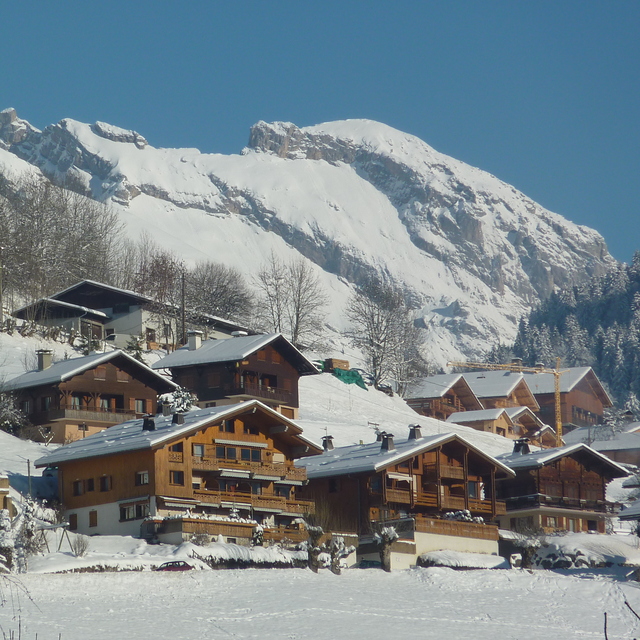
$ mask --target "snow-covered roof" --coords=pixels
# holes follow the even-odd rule
[[[462,377],[462,374],[441,374],[437,375],[431,376],[422,379],[412,386],[407,396],[409,398],[435,398],[444,396]]]
[[[572,444],[583,443],[591,441],[590,447],[598,451],[616,451],[628,449],[640,449],[640,433],[634,432],[614,432],[609,429],[607,435],[611,437],[603,437],[604,427],[582,427],[571,431],[563,435],[563,439],[567,445]]]
[[[468,446],[480,456],[493,463],[507,475],[512,476],[513,472],[503,463],[475,447],[463,437],[452,433],[437,434],[416,439],[408,439],[394,442],[395,448],[390,451],[382,451],[381,442],[377,441],[364,444],[341,447],[326,451],[321,456],[314,456],[296,461],[296,466],[304,466],[307,470],[308,479],[366,472],[375,472],[393,465],[407,458],[418,454],[450,441],[457,440]]]
[[[155,380],[167,391],[175,389],[177,385],[120,349],[108,352],[91,354],[87,356],[62,360],[53,364],[48,369],[31,371],[7,381],[3,386],[7,390],[11,391],[58,383],[62,382],[104,363],[108,362],[117,358],[123,358],[137,369]]]
[[[235,362],[246,358],[257,351],[275,342],[277,347],[283,350],[284,354],[298,370],[301,375],[305,375],[318,373],[317,368],[280,333],[273,333],[248,336],[241,336],[228,339],[204,341],[199,348],[190,350],[187,346],[180,348],[152,365],[153,369],[173,368],[214,363],[229,362]]]
[[[512,421],[505,408],[495,408],[493,409],[489,409],[474,411],[466,411],[453,413],[447,418],[447,422],[451,422],[459,424],[470,422],[495,420],[499,419],[502,414],[505,414],[511,423]]]
[[[640,520],[640,500],[636,500],[636,501],[629,506],[630,507],[624,508],[618,515],[619,520]]]
[[[26,311],[38,306],[55,307],[63,307],[61,308],[76,310],[84,316],[94,316],[101,319],[107,319],[109,316],[105,313],[99,310],[93,309],[80,305],[74,304],[46,297],[38,300],[34,303],[27,305],[16,310],[13,314],[16,317],[21,317]]]
[[[133,298],[139,303],[144,303],[153,302],[153,299],[130,290],[123,289],[110,285],[87,279],[76,283],[58,292],[54,293],[51,297],[55,299],[61,299],[62,297],[83,287],[92,287],[96,289],[101,289],[113,293]]]
[[[560,376],[560,389],[561,393],[569,393],[582,380],[588,376],[591,385],[595,392],[601,399],[606,406],[612,406],[611,399],[602,386],[599,380],[591,367],[576,367],[563,370]],[[530,388],[534,394],[553,394],[555,391],[555,375],[551,373],[527,373],[523,373]]]
[[[477,397],[481,398],[496,397],[505,397],[512,393],[518,385],[523,381],[523,373],[507,371],[482,371],[478,372],[463,373],[463,376]]]
[[[155,431],[142,430],[143,419],[130,420],[59,448],[48,455],[38,459],[35,463],[38,467],[55,465],[70,461],[154,448],[187,435],[213,423],[257,409],[288,428],[282,433],[282,437],[292,437],[309,449],[310,454],[320,452],[319,447],[301,435],[303,431],[296,423],[256,400],[251,400],[237,404],[193,410],[184,414],[184,424],[176,424],[172,422],[173,416],[165,416],[159,415],[155,417]]]
[[[499,460],[514,470],[521,469],[539,468],[567,456],[583,453],[590,455],[611,468],[614,477],[625,477],[629,474],[626,469],[590,447],[582,443],[557,448],[545,449],[527,454],[515,453],[497,456]]]

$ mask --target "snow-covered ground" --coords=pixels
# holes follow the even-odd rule
[[[640,622],[625,604],[625,600],[640,613],[640,591],[635,585],[557,575],[545,571],[487,570],[460,572],[445,568],[428,568],[388,574],[378,570],[350,570],[337,577],[326,570],[318,574],[298,569],[266,570],[194,571],[179,573],[138,572],[60,575],[27,574],[19,580],[29,595],[15,587],[3,587],[8,601],[0,610],[0,625],[4,631],[17,630],[20,618],[23,638],[46,640],[101,640],[134,637],[138,640],[161,638],[193,640],[200,638],[234,638],[340,640],[367,638],[373,640],[393,637],[526,640],[603,638],[604,612],[608,614],[608,639],[629,640],[640,635]]]

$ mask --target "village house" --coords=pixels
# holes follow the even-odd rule
[[[442,518],[446,513],[468,511],[472,517],[485,519],[488,523],[507,511],[504,502],[497,499],[496,486],[497,480],[515,475],[507,466],[481,451],[460,436],[450,433],[422,437],[419,425],[411,425],[409,437],[397,440],[390,434],[381,434],[380,440],[372,443],[333,448],[331,436],[325,437],[325,452],[321,455],[298,460],[297,465],[306,470],[310,482],[300,493],[316,503],[316,520],[327,530],[357,533],[360,537],[359,557],[364,560],[378,557],[371,539],[372,533],[382,526],[394,525],[401,538],[392,547],[392,568],[402,568],[414,564],[419,555],[428,551],[446,548],[461,551],[495,554],[498,550],[498,530],[496,525]]]
[[[577,427],[585,427],[601,424],[604,419],[604,410],[613,406],[613,402],[607,393],[591,367],[577,367],[564,370],[560,376],[561,409],[563,429],[563,434]],[[554,374],[548,373],[523,373],[528,386],[534,394],[540,407],[539,414],[542,421],[551,424],[555,424],[555,399]]]
[[[473,392],[462,374],[440,374],[421,379],[418,383],[412,386],[406,398],[406,402],[413,410],[422,415],[445,421],[454,413],[465,411],[475,411],[485,409]]]
[[[560,530],[606,532],[605,521],[612,512],[612,506],[606,499],[606,485],[614,478],[626,477],[629,473],[622,467],[583,443],[535,452],[531,452],[525,439],[516,441],[513,453],[497,457],[501,462],[511,468],[516,474],[515,478],[503,479],[498,486],[498,496],[506,502],[507,512],[498,516],[501,528],[524,532],[543,531],[549,533]]]
[[[45,327],[59,327],[87,338],[112,342],[114,346],[123,347],[128,339],[142,337],[148,349],[161,347],[171,349],[182,341],[182,311],[174,306],[160,303],[147,296],[90,280],[83,280],[59,292],[16,310],[13,315],[18,318],[34,322]],[[205,330],[208,336],[216,338],[227,338],[237,331],[249,331],[244,327],[226,319],[200,312],[196,317],[189,312],[189,326],[194,323]]]
[[[465,411],[451,414],[446,422],[468,426],[480,431],[487,431],[504,437],[515,438],[527,437],[533,444],[543,447],[556,447],[556,437],[555,432],[552,428],[545,424],[527,407],[510,407],[506,408],[496,408],[477,411]]]
[[[519,407],[527,407],[533,412],[538,412],[540,407],[532,391],[529,387],[522,373],[509,371],[481,371],[464,373],[464,378],[480,401],[485,409]]]
[[[228,340],[201,340],[201,332],[190,331],[188,345],[173,352],[153,365],[154,370],[168,370],[177,384],[195,393],[200,407],[211,407],[234,403],[253,398],[258,399],[290,418],[297,418],[299,405],[298,384],[300,376],[319,374],[318,368],[279,333],[248,336],[238,336]]]
[[[58,443],[73,441],[142,415],[156,412],[158,395],[174,391],[178,386],[124,352],[117,350],[64,360],[52,363],[52,351],[40,350],[37,354],[39,368],[10,380],[3,385],[3,389],[14,393],[19,407],[30,423],[37,428],[32,435],[33,439]]]
[[[222,535],[226,541],[247,545],[258,531],[268,540],[291,539],[307,539],[298,522],[315,508],[312,501],[300,499],[298,492],[307,479],[305,469],[294,467],[293,459],[320,453],[321,449],[304,438],[299,426],[260,402],[253,400],[237,404],[133,420],[60,448],[36,461],[36,467],[57,467],[60,496],[71,530],[86,534],[111,534],[141,536],[170,543],[179,543],[199,533],[214,536]]]

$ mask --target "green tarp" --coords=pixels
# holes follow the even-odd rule
[[[357,371],[353,370],[334,369],[333,374],[335,376],[339,379],[346,384],[355,384],[364,389],[368,390],[367,386],[364,381],[361,375]]]

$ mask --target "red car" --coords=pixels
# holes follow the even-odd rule
[[[155,568],[156,571],[183,571],[192,570],[194,567],[186,562],[182,561],[169,561],[171,562],[166,562]]]

